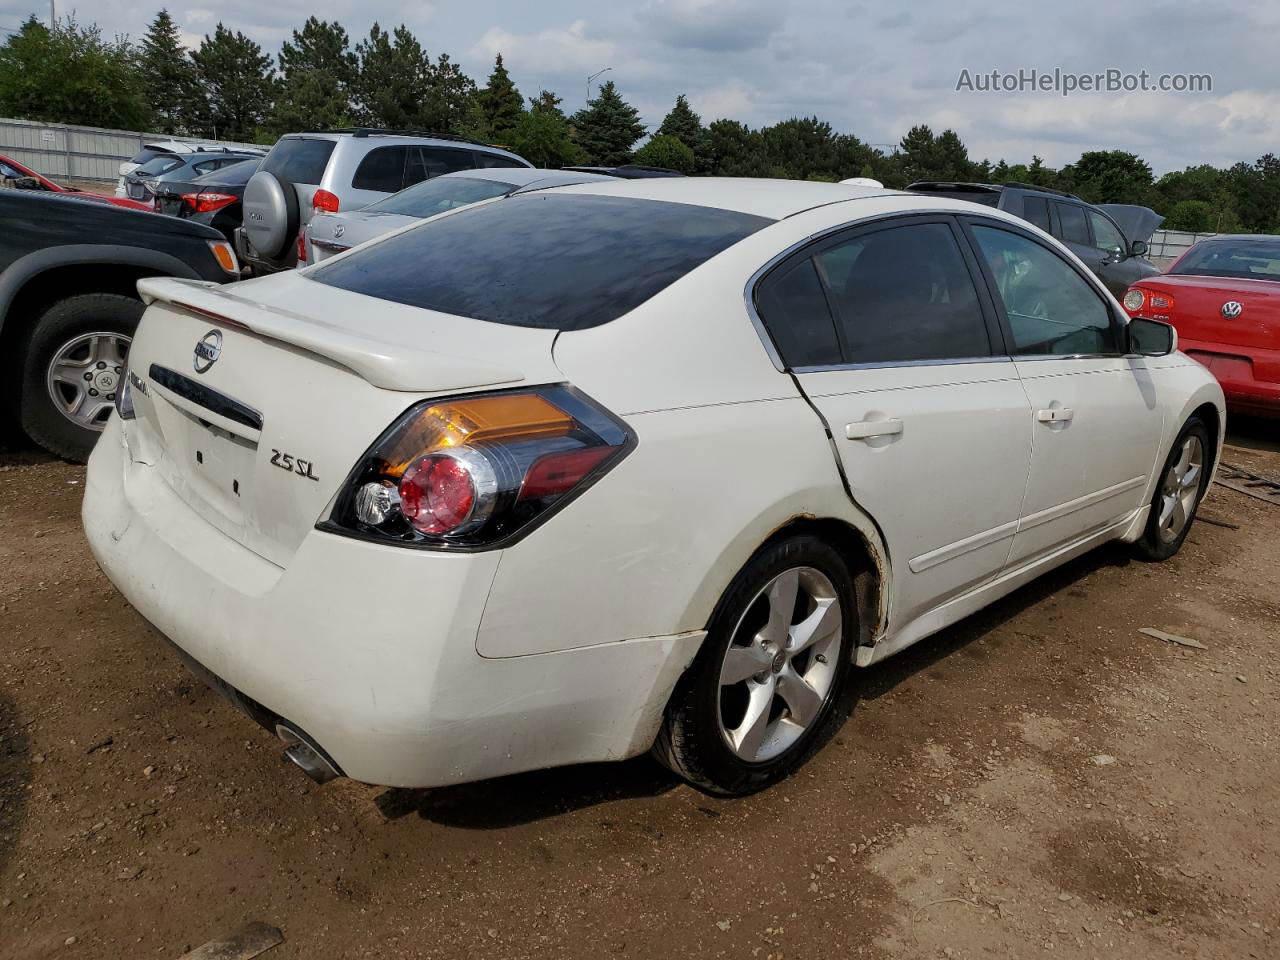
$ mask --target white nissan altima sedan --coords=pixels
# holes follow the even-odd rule
[[[432,786],[651,751],[708,792],[742,795],[783,777],[812,747],[851,668],[872,665],[1106,540],[1128,541],[1144,557],[1162,560],[1179,550],[1221,451],[1224,395],[1207,370],[1178,352],[1172,327],[1128,317],[1088,270],[1057,241],[1003,212],[958,201],[833,184],[688,178],[587,184],[487,201],[373,242],[313,268],[221,287],[170,278],[140,281],[149,306],[131,347],[128,387],[91,458],[82,518],[97,561],[129,602],[235,703],[286,741],[292,758],[318,780],[340,775],[385,785]]]

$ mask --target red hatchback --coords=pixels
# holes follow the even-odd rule
[[[1123,304],[1128,314],[1169,322],[1178,330],[1180,349],[1207,367],[1221,383],[1229,409],[1247,414],[1280,417],[1280,236],[1243,235],[1214,237],[1197,242],[1163,274],[1138,281],[1125,293]]]

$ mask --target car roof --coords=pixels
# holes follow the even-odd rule
[[[778,220],[821,206],[862,198],[900,194],[905,197],[911,196],[897,191],[831,183],[759,178],[706,178],[700,177],[620,179],[610,177],[597,181],[564,186],[561,192],[630,197],[718,208]]]
[[[1280,236],[1272,234],[1217,234],[1215,235],[1203,236],[1196,242],[1231,241],[1280,241]],[[1174,232],[1184,232],[1182,231],[1171,231]]]

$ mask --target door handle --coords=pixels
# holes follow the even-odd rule
[[[887,418],[889,419],[861,421],[846,424],[846,437],[851,440],[864,440],[876,437],[899,435],[903,433],[903,423],[901,419]]]
[[[1074,415],[1073,409],[1069,408],[1050,408],[1037,411],[1037,420],[1042,423],[1051,423],[1068,422],[1072,420]]]

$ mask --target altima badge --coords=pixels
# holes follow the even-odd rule
[[[1243,310],[1243,306],[1240,302],[1232,300],[1224,303],[1221,308],[1221,315],[1227,319],[1235,319],[1241,316]]]
[[[221,352],[223,337],[219,330],[215,329],[205,334],[197,343],[194,350],[193,366],[197,373],[205,373],[218,360]]]

